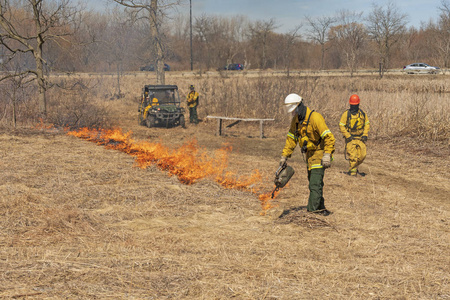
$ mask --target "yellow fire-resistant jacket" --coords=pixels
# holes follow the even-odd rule
[[[143,116],[145,120],[147,118],[148,112],[153,106],[155,106],[159,105],[159,102],[157,98],[153,98],[151,103],[144,109],[144,116]]]
[[[306,157],[309,170],[323,167],[321,161],[324,153],[328,153],[333,154],[335,150],[335,138],[327,126],[324,119],[321,114],[317,112],[313,112],[307,107],[305,119],[300,125],[297,113],[293,117],[282,155],[290,158],[297,144],[299,144],[301,148],[305,142],[307,148]]]
[[[358,140],[361,136],[367,136],[370,128],[370,124],[369,119],[366,113],[360,109],[359,109],[358,113],[354,115],[350,114],[350,118],[348,118],[349,114],[348,110],[343,113],[340,120],[339,124],[340,130],[344,138],[348,138],[352,136]]]
[[[198,104],[198,99],[199,95],[198,92],[194,91],[191,91],[187,96],[187,101],[188,107],[196,107]]]

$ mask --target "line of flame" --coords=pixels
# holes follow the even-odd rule
[[[211,178],[223,187],[229,189],[234,189],[248,191],[254,194],[258,195],[263,210],[262,214],[274,206],[271,201],[272,192],[260,194],[262,187],[262,176],[258,170],[254,170],[250,176],[238,176],[234,173],[226,170],[228,165],[228,155],[232,150],[232,146],[226,145],[215,151],[213,156],[208,155],[205,149],[200,148],[195,139],[187,142],[175,149],[170,149],[158,142],[136,141],[131,138],[132,132],[130,131],[125,133],[119,128],[110,130],[102,129],[81,128],[75,131],[69,131],[67,134],[102,145],[109,149],[115,149],[134,156],[137,166],[144,169],[152,165],[156,165],[159,169],[167,171],[171,175],[175,175],[181,183],[189,185],[194,183],[199,180],[207,177]],[[278,195],[277,191],[274,198]]]

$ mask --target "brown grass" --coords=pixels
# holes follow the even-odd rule
[[[201,95],[199,113],[201,118],[211,115],[251,118],[275,118],[274,127],[284,126],[289,122],[280,105],[287,94],[294,92],[301,95],[307,105],[323,114],[330,126],[336,131],[340,116],[344,110],[348,108],[348,98],[353,93],[357,93],[362,99],[361,107],[369,114],[372,125],[371,139],[394,139],[409,137],[417,140],[416,144],[423,144],[423,140],[442,144],[438,147],[448,147],[450,137],[450,109],[448,75],[418,76],[401,74],[385,76],[381,79],[375,75],[368,75],[351,77],[343,75],[335,76],[305,76],[287,77],[277,76],[269,77],[263,73],[247,76],[243,73],[233,73],[219,76],[215,73],[196,75],[185,73],[167,72],[166,84],[178,84],[182,100],[187,93],[189,84],[194,84]],[[107,101],[114,96],[116,80],[114,75],[77,74],[69,77],[69,81],[83,81],[87,87],[91,87],[89,97],[92,102],[106,103],[108,108],[118,104]],[[126,97],[122,101],[138,101],[144,84],[155,84],[154,73],[135,73],[124,76],[122,80],[122,91]]]
[[[0,297],[39,299],[98,299],[124,298],[147,299],[444,299],[450,298],[448,236],[449,204],[448,149],[442,147],[433,152],[425,147],[413,154],[406,149],[410,144],[406,137],[395,143],[382,140],[393,135],[394,124],[378,124],[382,114],[399,114],[411,103],[408,96],[426,97],[448,107],[448,97],[418,92],[407,80],[428,83],[426,77],[394,78],[380,83],[375,79],[367,86],[355,88],[362,97],[373,124],[373,138],[368,143],[368,157],[361,169],[369,175],[350,179],[341,173],[348,166],[342,154],[343,143],[336,129],[336,119],[345,107],[350,84],[363,85],[356,79],[335,78],[329,81],[302,78],[283,81],[256,78],[242,83],[232,77],[214,83],[207,78],[174,77],[184,94],[190,82],[196,84],[203,98],[199,116],[204,119],[206,114],[246,114],[251,105],[227,112],[217,101],[229,98],[232,103],[242,87],[241,100],[278,97],[272,101],[280,101],[285,93],[301,86],[317,95],[328,96],[330,104],[310,99],[311,107],[324,112],[337,139],[336,159],[325,177],[325,204],[334,213],[327,218],[304,213],[308,195],[306,172],[300,153],[296,152],[290,161],[296,172],[288,187],[284,188],[274,203],[279,207],[260,217],[261,205],[256,196],[247,192],[223,188],[208,178],[192,185],[185,185],[154,166],[144,169],[137,168],[133,156],[67,135],[59,129],[3,131],[0,135],[0,228]],[[274,103],[276,122],[267,128],[266,139],[259,139],[258,126],[240,124],[227,130],[224,137],[214,136],[216,122],[204,122],[186,129],[145,128],[136,124],[136,100],[143,82],[138,77],[125,79],[131,90],[125,90],[126,98],[107,102],[113,116],[125,130],[132,130],[134,139],[160,142],[173,148],[192,138],[211,152],[228,142],[233,147],[228,168],[244,176],[259,168],[263,176],[263,183],[269,191],[286,134],[287,121]],[[92,101],[106,101],[107,82],[95,91]],[[439,111],[448,118],[448,112],[438,106],[429,105],[430,114],[436,117]],[[261,113],[252,111],[248,116],[270,117],[269,108]],[[404,92],[388,92],[396,84],[407,86]],[[333,91],[319,88],[326,84],[335,86]],[[441,77],[433,77],[431,81],[440,82]],[[405,109],[406,119],[413,116]],[[255,91],[256,85],[266,92]],[[234,87],[227,91],[221,87]]]

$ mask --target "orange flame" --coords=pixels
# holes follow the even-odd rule
[[[272,192],[260,194],[258,197],[261,203],[262,209],[263,211],[259,214],[264,215],[265,215],[267,211],[278,206],[272,203],[272,200],[276,198],[279,193],[279,191],[276,191],[275,190],[274,195],[272,199]]]
[[[208,155],[205,149],[200,148],[196,140],[192,140],[185,143],[177,149],[170,149],[160,143],[155,143],[144,141],[135,142],[131,137],[132,132],[123,133],[120,128],[111,130],[82,128],[76,131],[71,131],[66,134],[84,139],[104,146],[109,149],[115,149],[134,156],[138,167],[145,169],[151,165],[156,164],[159,169],[167,171],[171,175],[175,175],[181,183],[190,185],[201,179],[209,177],[225,188],[230,189],[235,189],[248,191],[254,194],[258,194],[261,188],[262,176],[258,170],[254,170],[250,176],[238,176],[234,173],[226,170],[228,165],[228,155],[232,150],[232,146],[226,145],[215,151],[213,156]],[[274,207],[271,203],[271,193],[258,195],[263,211]]]
[[[35,129],[42,130],[48,130],[53,129],[56,127],[52,124],[45,124],[43,119],[41,118],[39,118],[39,123],[35,124],[34,127]]]

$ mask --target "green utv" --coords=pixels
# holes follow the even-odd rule
[[[180,125],[179,126],[185,128],[185,119],[184,115],[185,109],[181,107],[180,99],[177,85],[145,85],[143,91],[138,111],[139,113],[139,124],[148,127],[164,126],[168,128]]]

